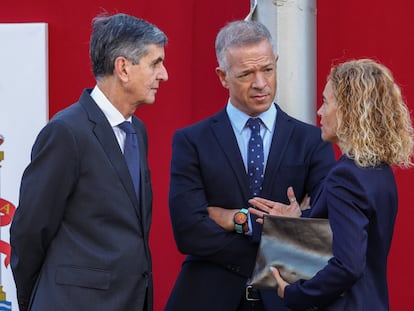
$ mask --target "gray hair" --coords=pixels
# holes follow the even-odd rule
[[[272,45],[272,39],[271,35],[269,31],[264,25],[259,22],[255,21],[238,20],[229,23],[220,30],[216,38],[215,44],[216,56],[220,67],[225,70],[228,70],[228,66],[226,56],[226,49],[233,47],[239,47],[253,44],[258,43],[264,40],[268,40]]]
[[[141,58],[147,54],[147,45],[152,44],[160,46],[165,46],[168,40],[165,34],[156,26],[142,19],[125,14],[120,13],[111,16],[101,15],[94,18],[92,22],[92,32],[90,42],[90,55],[93,73],[97,80],[107,75],[113,74],[115,59],[120,56],[127,58],[135,64],[138,64]]]

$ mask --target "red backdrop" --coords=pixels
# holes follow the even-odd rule
[[[50,116],[77,100],[84,87],[92,87],[94,83],[88,56],[88,45],[91,19],[103,10],[110,13],[124,12],[150,20],[166,32],[169,37],[169,44],[166,50],[166,66],[171,80],[161,86],[155,105],[139,107],[137,114],[148,126],[150,143],[149,158],[152,174],[154,193],[154,214],[151,239],[154,263],[155,311],[162,310],[178,272],[183,257],[176,249],[171,229],[167,202],[172,135],[175,129],[190,124],[215,112],[223,107],[228,97],[214,73],[215,64],[214,41],[217,32],[227,21],[245,17],[249,10],[250,0],[205,1],[189,0],[170,1],[166,0],[126,0],[122,1],[108,0],[81,0],[63,1],[41,0],[3,0],[0,15],[0,22],[46,22],[49,26],[49,84]],[[334,61],[360,57],[374,57],[392,69],[411,108],[410,98],[414,98],[414,87],[409,85],[409,79],[413,69],[414,41],[410,19],[414,10],[414,2],[401,0],[391,2],[384,0],[355,0],[343,1],[317,0],[318,41],[318,95],[322,90],[330,65]],[[414,175],[414,170],[396,171],[400,197],[400,207],[390,259],[389,272],[391,310],[404,310],[410,305],[411,285],[414,274],[409,267],[414,258],[409,248],[412,211],[410,209],[410,182]]]

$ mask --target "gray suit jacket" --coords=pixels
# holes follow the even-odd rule
[[[25,171],[22,179],[19,204],[11,226],[11,265],[17,288],[20,311],[75,310],[99,311],[104,310],[145,310],[152,310],[152,271],[148,237],[151,220],[152,193],[147,158],[147,134],[143,123],[133,116],[133,123],[137,131],[140,151],[140,171],[141,185],[139,202],[136,196],[126,163],[109,122],[89,94],[91,90],[85,90],[77,103],[58,113],[40,132],[33,147],[31,162]]]

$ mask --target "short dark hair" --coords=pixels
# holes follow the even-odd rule
[[[125,14],[120,13],[111,16],[105,15],[101,15],[94,18],[92,22],[92,32],[90,42],[90,56],[94,76],[98,80],[104,76],[113,74],[115,59],[120,56],[124,56],[135,64],[138,64],[140,60],[147,52],[147,45],[152,44],[161,46],[165,46],[168,40],[165,34],[156,26],[142,19]]]

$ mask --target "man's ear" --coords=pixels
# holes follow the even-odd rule
[[[226,71],[219,67],[218,66],[215,70],[217,75],[219,78],[221,83],[224,88],[228,88],[228,85]]]
[[[116,75],[120,80],[125,82],[128,81],[129,77],[129,75],[128,77],[129,71],[130,61],[124,57],[122,56],[120,56],[116,58],[114,62],[114,75]]]

